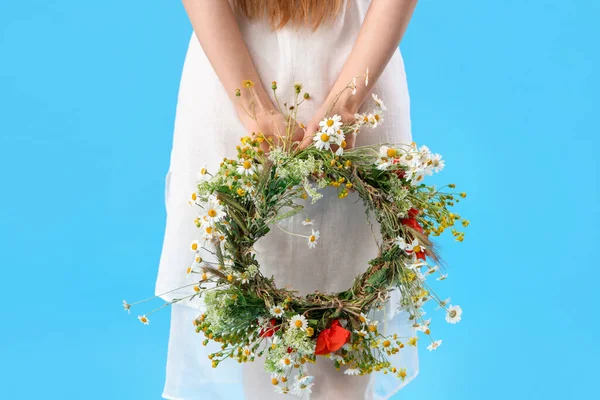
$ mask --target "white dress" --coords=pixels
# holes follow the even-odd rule
[[[246,134],[226,93],[194,34],[192,34],[180,84],[170,167],[166,177],[166,191],[167,224],[155,293],[167,301],[189,295],[193,289],[171,290],[194,282],[193,278],[186,276],[186,270],[191,264],[193,256],[189,249],[191,241],[199,238],[199,232],[193,223],[197,210],[187,204],[188,195],[194,190],[198,172],[205,163],[209,171],[216,171],[223,157],[235,158],[239,138]],[[300,222],[310,216],[321,235],[317,248],[309,250],[305,239],[285,234],[275,227],[256,243],[257,257],[264,275],[274,275],[279,286],[289,285],[303,293],[315,291],[341,291],[351,286],[353,278],[367,268],[367,262],[378,253],[373,231],[377,237],[377,224],[371,229],[366,219],[363,204],[354,192],[341,201],[334,190],[326,188],[322,199],[313,205],[307,202],[304,212],[280,223],[285,230],[305,234],[311,229]],[[278,82],[278,98],[292,100],[293,82],[301,82],[313,98],[299,108],[299,121],[307,123],[324,100],[351,50],[369,5],[369,0],[351,0],[336,20],[312,32],[307,28],[294,29],[290,26],[273,32],[265,21],[250,21],[238,15],[238,22],[261,79],[267,85],[274,80]],[[273,392],[269,374],[262,371],[262,362],[239,365],[234,361],[222,363],[214,370],[206,356],[216,348],[202,346],[203,336],[195,332],[192,322],[204,305],[200,301],[173,304],[165,386],[163,397],[167,399],[190,400],[269,399],[281,397]],[[364,130],[357,138],[357,145],[387,142],[411,143],[408,89],[402,57],[398,49],[373,89],[385,102],[388,110],[383,125],[373,130]],[[404,383],[391,375],[373,374],[369,378],[345,376],[322,363],[332,364],[328,358],[318,357],[320,368],[316,373],[314,399],[321,380],[342,378],[339,385],[346,385],[342,379],[367,379],[369,383],[346,400],[388,399],[418,374],[417,348],[407,346],[391,359],[393,365],[408,370]],[[379,318],[387,329],[402,336],[414,336],[414,330],[408,322],[406,314],[395,312],[399,296],[397,290]]]

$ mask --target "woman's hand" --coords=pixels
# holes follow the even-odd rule
[[[272,146],[283,146],[287,141],[288,145],[295,141],[299,141],[303,138],[304,130],[298,125],[289,133],[287,129],[287,119],[278,111],[270,107],[265,108],[261,108],[255,111],[255,119],[247,115],[241,117],[243,123],[249,133],[262,133],[267,140],[261,143],[261,149],[267,154]],[[291,142],[288,138],[291,132]]]

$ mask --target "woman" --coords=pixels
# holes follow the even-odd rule
[[[192,261],[188,245],[200,235],[193,222],[196,211],[187,204],[188,195],[194,189],[198,171],[204,166],[215,172],[223,157],[235,158],[239,138],[249,132],[261,132],[272,136],[282,125],[283,117],[277,113],[270,87],[273,80],[278,82],[278,98],[292,99],[294,82],[301,82],[312,97],[298,111],[298,120],[306,125],[306,129],[298,129],[293,137],[304,147],[310,145],[318,124],[335,96],[355,77],[369,72],[369,85],[359,84],[354,96],[347,90],[331,110],[349,120],[366,105],[373,92],[386,101],[388,111],[384,125],[348,140],[348,146],[388,142],[411,142],[408,92],[403,63],[398,47],[414,10],[416,0],[209,0],[182,0],[195,32],[191,38],[181,81],[170,166],[166,183],[167,224],[156,289],[156,293],[168,301],[190,295],[188,289],[172,290],[192,282],[185,272]],[[309,216],[321,232],[320,246],[309,251],[304,241],[275,229],[256,243],[255,249],[264,276],[274,275],[278,285],[288,285],[305,294],[317,290],[334,292],[347,289],[355,276],[366,269],[368,261],[377,254],[377,247],[362,205],[354,193],[342,200],[326,188],[322,199],[313,205],[305,203],[305,213],[280,222],[285,231],[303,231],[302,221]],[[215,349],[201,346],[202,337],[195,333],[191,322],[202,308],[201,301],[173,304],[166,383],[163,398],[184,400],[261,399],[277,398],[267,373],[262,370],[262,359],[240,366],[233,361],[212,369],[206,355]],[[319,357],[316,364],[308,366],[310,374],[316,377],[310,400],[331,399],[358,400],[388,398],[418,374],[417,349],[407,347],[392,362],[408,370],[404,383],[393,376],[349,376],[336,371],[328,358]],[[395,331],[412,337],[412,329],[404,313],[395,313],[399,293],[395,293],[380,320]],[[235,89],[248,79],[255,83],[257,119],[250,119],[243,110],[249,106],[247,97],[235,98]]]

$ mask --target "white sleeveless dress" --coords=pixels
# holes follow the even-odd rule
[[[198,172],[205,163],[209,171],[216,171],[223,157],[235,158],[239,138],[246,134],[226,93],[194,34],[192,34],[180,84],[170,166],[166,179],[167,224],[155,293],[168,301],[191,294],[191,288],[171,291],[194,281],[185,274],[193,259],[188,245],[200,236],[193,222],[198,210],[187,204],[188,195],[194,190]],[[368,261],[378,254],[373,232],[367,221],[362,203],[354,192],[341,201],[334,190],[326,188],[322,199],[313,205],[305,202],[305,212],[280,223],[284,230],[306,234],[310,229],[300,223],[308,216],[322,235],[317,248],[308,250],[305,239],[289,235],[276,228],[256,243],[255,248],[264,276],[274,275],[279,286],[289,285],[303,293],[315,291],[341,291],[351,286],[353,278],[366,269]],[[307,28],[294,29],[290,26],[273,32],[265,21],[250,21],[238,15],[238,23],[262,81],[268,86],[273,79],[278,82],[278,97],[283,101],[292,100],[293,82],[301,82],[313,98],[299,108],[299,121],[307,123],[324,100],[340,71],[353,46],[370,2],[366,0],[350,0],[338,18],[314,32]],[[195,332],[192,321],[204,307],[201,301],[183,301],[173,305],[165,385],[163,397],[167,399],[190,400],[277,399],[282,397],[274,393],[268,373],[262,371],[262,361],[240,365],[234,361],[221,363],[215,370],[206,356],[216,348],[202,346],[203,336]],[[358,136],[356,145],[390,142],[411,143],[408,89],[402,57],[398,49],[372,91],[382,98],[388,108],[383,125],[373,130],[367,128]],[[391,359],[393,365],[408,370],[404,383],[391,375],[373,374],[368,378],[347,376],[324,366],[316,372],[314,392],[328,373],[331,379],[358,379],[368,379],[366,390],[359,390],[353,400],[388,399],[418,374],[417,348],[407,346]],[[387,308],[378,316],[387,329],[406,337],[416,335],[405,314],[394,311],[400,295],[395,290]],[[331,363],[328,358],[318,357],[318,364]],[[378,228],[375,224],[373,229],[377,235]]]

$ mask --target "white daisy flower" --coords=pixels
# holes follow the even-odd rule
[[[225,215],[223,207],[219,202],[216,196],[211,196],[208,202],[205,206],[204,213],[205,219],[208,223],[213,224],[221,220]]]
[[[257,169],[256,165],[251,161],[250,160],[246,160],[237,167],[236,172],[241,175],[251,175],[255,173]]]
[[[313,225],[313,223],[311,219],[310,218],[306,218],[303,222],[302,220],[302,225],[306,226],[309,225]]]
[[[383,145],[383,146],[380,147],[379,152],[379,157],[382,159],[386,159],[395,158],[399,157],[401,155],[399,151],[397,149]]]
[[[436,279],[436,280],[441,281],[445,280],[446,278],[447,280],[448,274],[447,272],[446,274],[442,274],[437,278]]]
[[[198,205],[200,201],[200,199],[197,193],[195,192],[191,192],[188,198],[188,204],[193,205]]]
[[[297,315],[293,316],[290,321],[290,327],[294,329],[300,329],[304,331],[308,327],[308,323],[305,317],[306,316],[301,315]]]
[[[439,154],[434,154],[431,158],[431,167],[434,172],[439,172],[443,169],[445,165],[441,155]]]
[[[450,305],[447,311],[446,320],[448,323],[455,324],[461,321],[462,312],[462,308],[459,306],[454,306]]]
[[[194,240],[190,245],[190,250],[195,253],[197,253],[200,249],[201,246],[199,241],[198,240]]]
[[[313,141],[315,142],[315,147],[320,150],[329,150],[335,138],[331,134],[324,132],[319,132],[313,137]]]
[[[124,310],[128,312],[129,314],[130,312],[131,305],[126,302],[128,301],[124,300],[121,302],[123,302],[123,306]]]
[[[358,318],[362,325],[368,325],[370,321],[364,313],[360,313],[359,318]]]
[[[336,134],[334,133],[341,128],[342,124],[341,120],[341,116],[337,114],[333,115],[333,116],[326,118],[319,123],[320,128],[321,132],[326,133],[330,135]]]
[[[400,249],[404,251],[407,249],[408,245],[403,237],[398,236],[395,241],[395,243]]]
[[[335,364],[336,360],[339,364],[344,364],[344,358],[337,354],[330,354],[329,357]]]
[[[345,370],[344,373],[345,375],[349,375],[354,376],[359,375],[361,374],[361,370],[359,368],[353,367]]]
[[[419,242],[417,238],[415,238],[411,243],[406,245],[405,251],[409,252],[418,253],[419,253],[425,250],[425,246],[419,244]]]
[[[295,395],[299,396],[303,396],[305,394],[309,394],[312,392],[311,389],[314,384],[313,381],[315,377],[306,375],[300,378],[296,377],[296,381],[294,384],[292,391]]]
[[[376,109],[372,114],[369,114],[369,122],[374,130],[378,125],[382,124],[384,120],[383,115],[381,110]]]
[[[249,346],[244,346],[242,349],[242,355],[249,358],[254,356],[254,354]]]
[[[377,95],[373,93],[372,96],[373,99],[377,107],[384,111],[387,110],[383,102]]]
[[[360,330],[355,330],[354,333],[356,333],[358,336],[365,337],[369,334],[368,333],[366,330],[362,329]]]
[[[147,315],[140,315],[139,317],[138,315],[138,320],[145,325],[148,325],[149,323],[149,319],[145,316]]]
[[[357,123],[361,126],[369,122],[369,118],[367,114],[355,113],[354,115],[354,119],[355,117]]]
[[[294,362],[290,356],[289,355],[285,355],[278,363],[278,364],[282,369],[286,370],[291,368],[294,366]]]
[[[272,316],[276,317],[280,317],[283,316],[284,313],[284,309],[282,305],[273,305],[269,310]]]
[[[204,164],[200,170],[199,170],[197,175],[199,181],[204,181],[210,179],[210,176],[206,168],[206,164]]]
[[[287,385],[285,386],[275,386],[274,389],[276,393],[281,394],[286,394],[290,393],[290,390]]]
[[[314,231],[314,229],[313,228],[311,236],[309,236],[308,241],[308,247],[311,248],[315,248],[320,234],[319,235],[319,231]]]
[[[437,340],[433,342],[426,348],[430,351],[432,351],[436,349],[442,344],[442,340]]]

